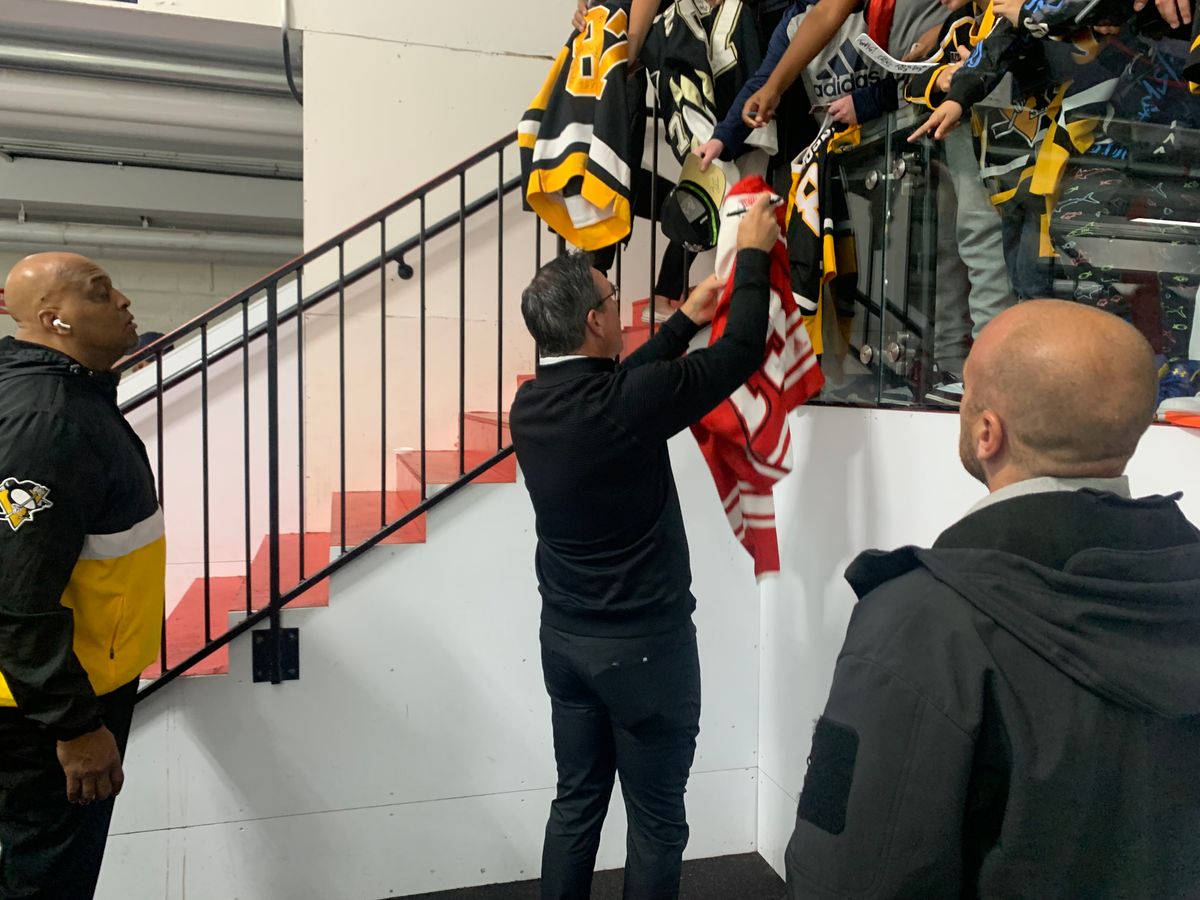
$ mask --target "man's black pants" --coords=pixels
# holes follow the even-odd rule
[[[82,806],[67,802],[65,775],[58,761],[55,740],[14,708],[0,708],[0,897],[4,900],[90,900],[95,893],[115,800],[111,799]],[[137,687],[137,681],[101,697],[103,721],[114,736],[123,757],[127,743]]]
[[[620,775],[628,821],[624,900],[672,900],[678,896],[682,856],[689,834],[685,813],[684,794],[699,731],[700,673],[694,625],[690,624],[665,634],[634,638],[594,638],[571,635],[543,626],[541,632],[543,672],[551,703],[558,786],[547,826],[542,861],[541,900],[588,900],[595,859],[616,773]]]

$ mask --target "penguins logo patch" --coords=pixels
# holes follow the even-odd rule
[[[0,515],[7,523],[13,532],[32,520],[35,515],[54,506],[47,498],[51,489],[34,482],[9,477],[0,482]]]

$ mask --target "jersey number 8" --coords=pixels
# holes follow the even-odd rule
[[[585,29],[575,38],[573,45],[573,56],[566,83],[566,90],[574,96],[599,99],[603,93],[609,75],[614,68],[628,60],[627,15],[623,9],[610,13],[603,5],[588,10]],[[606,49],[607,35],[612,35],[616,40]]]

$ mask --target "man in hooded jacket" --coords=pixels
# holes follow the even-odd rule
[[[818,721],[786,865],[791,898],[1154,898],[1200,898],[1200,534],[1178,509],[1177,496],[1132,499],[1123,471],[1155,411],[1155,374],[1151,348],[1133,327],[1102,311],[1055,301],[1030,301],[1000,315],[983,331],[966,364],[960,452],[966,471],[987,485],[990,494],[930,547],[866,552],[846,572],[860,600],[854,611],[824,714]]]

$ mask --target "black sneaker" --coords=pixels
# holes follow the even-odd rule
[[[963,395],[963,384],[961,376],[951,372],[941,372],[938,380],[925,394],[925,401],[929,404],[949,408],[960,408]]]

